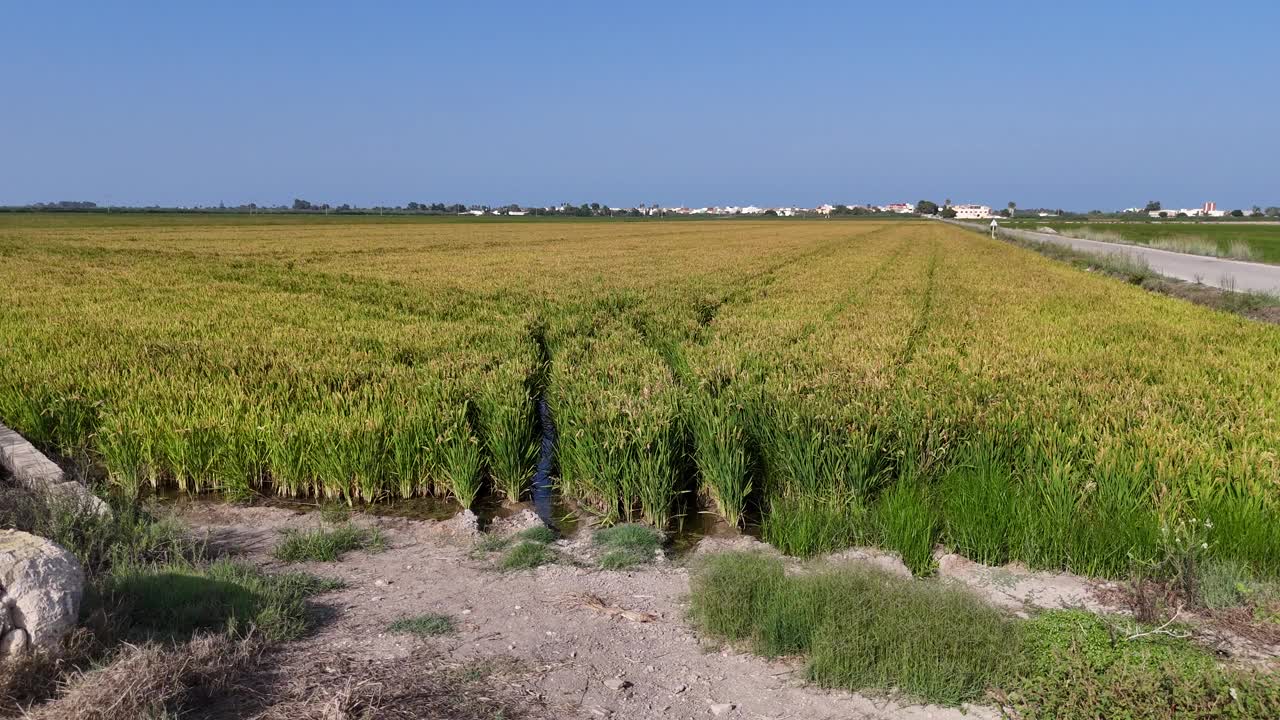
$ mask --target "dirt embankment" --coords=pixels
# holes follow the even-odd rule
[[[592,718],[956,718],[999,718],[994,707],[947,708],[914,705],[805,685],[800,661],[771,661],[706,643],[685,621],[690,574],[685,560],[665,561],[633,571],[603,571],[587,566],[590,544],[582,539],[557,543],[565,562],[517,572],[499,573],[490,559],[475,554],[473,530],[457,522],[431,522],[359,516],[354,522],[380,526],[389,546],[380,553],[353,552],[335,563],[313,563],[287,567],[342,579],[347,585],[318,599],[319,627],[313,634],[276,652],[257,690],[209,707],[213,717],[282,717],[281,712],[360,704],[382,708],[376,717],[417,717],[406,712],[445,702],[461,703],[443,717],[483,717],[476,708],[505,717]],[[961,583],[1016,614],[1033,608],[1087,607],[1099,612],[1123,612],[1114,587],[1069,575],[980,566],[957,556],[938,555],[942,580]],[[219,548],[271,569],[284,569],[270,554],[283,529],[318,526],[320,518],[283,509],[194,504],[182,510],[183,518]],[[393,621],[429,613],[447,614],[458,623],[454,634],[424,639],[387,632]],[[850,550],[830,558],[837,562],[868,562],[891,571],[906,572],[897,557],[872,550]],[[749,548],[771,550],[750,538],[704,540],[696,552]]]

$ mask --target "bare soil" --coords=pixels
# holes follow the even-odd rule
[[[511,709],[489,717],[622,718],[708,718],[717,710],[730,718],[886,718],[947,719],[999,717],[993,708],[940,708],[811,687],[805,684],[800,661],[771,661],[705,643],[685,621],[689,571],[683,562],[663,562],[633,571],[603,571],[584,566],[590,544],[583,539],[557,543],[566,561],[532,570],[504,573],[495,570],[492,558],[476,555],[466,524],[358,516],[355,522],[380,526],[388,539],[388,549],[379,553],[354,552],[337,562],[286,566],[344,580],[348,587],[317,598],[319,628],[306,639],[292,643],[267,660],[275,679],[263,681],[262,697],[211,704],[205,716],[249,717],[292,702],[310,708],[341,704],[344,694],[364,681],[382,694],[380,709],[370,717],[408,717],[378,678],[398,667],[430,666],[429,672],[453,672],[455,678],[481,680],[493,691],[487,700]],[[317,516],[276,508],[192,504],[181,507],[182,519],[208,535],[211,545],[270,569],[284,569],[270,554],[283,529],[314,527],[322,521]],[[427,613],[446,613],[459,623],[455,635],[424,639],[386,632],[394,620]]]
[[[996,707],[950,708],[913,704],[908,700],[826,690],[806,684],[800,659],[772,661],[724,647],[699,636],[686,621],[690,566],[700,554],[741,549],[777,552],[748,536],[706,538],[688,555],[623,572],[596,569],[589,529],[554,544],[561,561],[532,570],[501,573],[495,566],[496,555],[477,552],[474,518],[426,521],[355,514],[355,523],[380,527],[388,542],[385,552],[352,552],[337,562],[282,565],[270,555],[283,530],[323,526],[320,515],[281,508],[192,503],[178,506],[181,517],[220,551],[236,554],[269,570],[297,569],[343,580],[347,587],[316,599],[317,630],[306,638],[270,652],[250,685],[206,705],[204,718],[532,718],[703,718],[719,716],[734,718],[872,718],[951,719],[1000,717]],[[1023,617],[1037,609],[1081,608],[1104,614],[1131,615],[1124,586],[1061,573],[1035,571],[1016,565],[989,567],[938,550],[938,581],[961,584],[995,605]],[[1199,635],[1226,656],[1275,659],[1279,650],[1264,639],[1213,629]],[[456,634],[426,639],[386,632],[393,621],[429,613],[446,614],[457,622]],[[910,573],[895,554],[859,547],[827,557],[827,563],[862,562],[905,576]],[[495,520],[491,534],[509,534],[539,521],[530,512]]]

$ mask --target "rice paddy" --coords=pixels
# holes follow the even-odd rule
[[[1280,330],[1151,294],[955,228],[921,221],[465,222],[366,218],[76,217],[0,216],[0,420],[48,450],[91,457],[119,492],[135,495],[154,488],[319,498],[351,504],[444,495],[469,508],[483,497],[528,498],[541,430],[535,401],[544,397],[556,424],[557,491],[608,524],[643,523],[662,529],[701,507],[734,525],[760,524],[766,539],[792,554],[807,555],[858,542],[899,550],[913,570],[928,573],[937,542],[984,562],[1010,561],[1114,577],[1166,558],[1170,527],[1193,518],[1211,518],[1207,553],[1265,576],[1280,574]]]

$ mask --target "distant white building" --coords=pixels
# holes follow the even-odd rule
[[[1194,217],[1224,217],[1227,213],[1223,210],[1218,210],[1215,202],[1210,201],[1206,203],[1199,208],[1174,208],[1148,212],[1149,217],[1154,218],[1174,218],[1179,216]]]
[[[950,208],[955,211],[957,219],[987,219],[992,217],[991,210],[989,206],[973,204],[964,204],[960,205],[954,205]]]
[[[523,216],[527,214],[526,211],[520,210],[511,210],[506,213],[511,216]]]
[[[902,214],[910,214],[915,212],[915,204],[911,203],[894,203],[889,205],[879,206],[877,209],[882,212]]]

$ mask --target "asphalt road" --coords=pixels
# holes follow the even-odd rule
[[[1127,245],[1074,238],[1063,235],[1005,228],[1001,227],[999,232],[1005,236],[1037,242],[1043,242],[1066,246],[1079,251],[1102,255],[1126,255],[1143,260],[1156,273],[1169,277],[1235,291],[1254,291],[1280,295],[1280,265],[1273,265],[1179,253],[1136,245]],[[968,223],[952,222],[956,225],[980,232],[987,232],[987,227]]]

